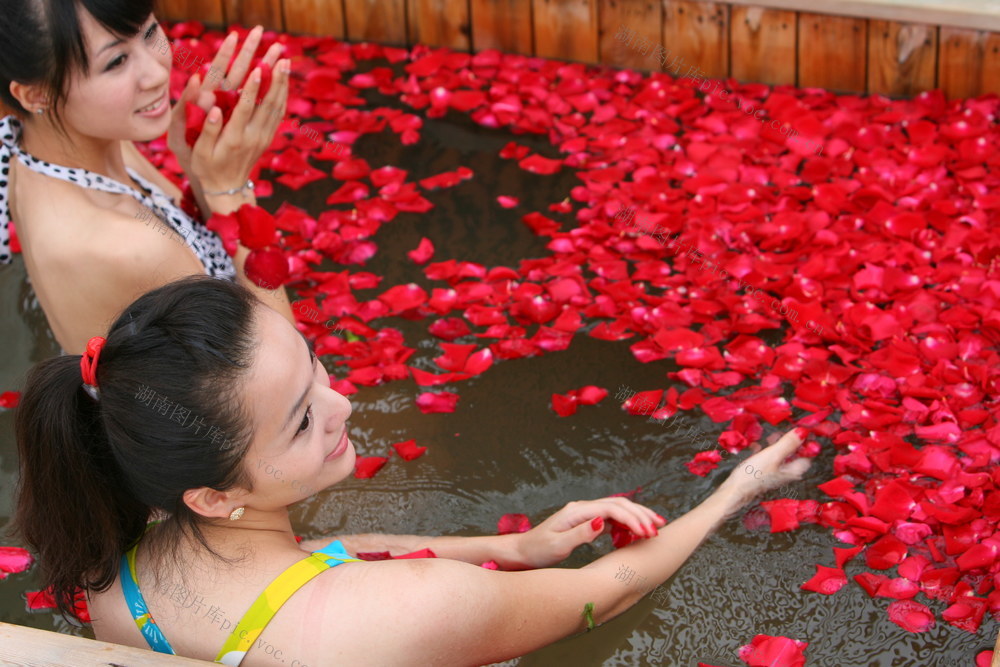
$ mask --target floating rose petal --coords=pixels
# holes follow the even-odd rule
[[[756,635],[749,645],[742,646],[739,650],[739,657],[750,667],[804,667],[806,663],[805,650],[809,643],[785,637],[762,635]]]
[[[447,392],[434,393],[432,392],[426,392],[419,395],[416,400],[416,403],[421,412],[425,414],[440,413],[450,413],[454,412],[459,398],[458,394]]]
[[[529,531],[532,527],[529,518],[523,514],[504,514],[498,521],[497,534],[500,535],[515,533],[523,533]]]
[[[7,409],[16,408],[20,400],[20,392],[12,391],[7,391],[0,393],[0,408]]]
[[[501,195],[496,198],[501,207],[508,209],[513,208],[519,205],[519,199],[516,197]]]
[[[402,458],[406,461],[410,461],[421,456],[426,452],[427,448],[426,446],[417,446],[414,439],[410,439],[399,443],[392,444],[392,446],[399,455]]]
[[[23,572],[30,567],[34,559],[28,551],[22,548],[16,547],[0,547],[0,580],[4,579],[10,574]]]
[[[808,581],[801,586],[801,590],[806,590],[828,595],[835,593],[847,584],[847,577],[841,568],[832,568],[820,565],[816,565],[817,571],[815,575]]]
[[[407,253],[408,257],[417,264],[424,264],[432,258],[435,249],[431,241],[426,238],[421,238],[417,248]]]
[[[390,457],[368,456],[358,456],[356,459],[356,466],[354,476],[360,479],[365,479],[373,477],[388,461]]]
[[[898,626],[910,632],[924,632],[936,626],[933,613],[923,604],[910,600],[900,600],[889,604],[887,611],[889,619]]]

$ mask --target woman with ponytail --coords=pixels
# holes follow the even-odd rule
[[[707,500],[669,524],[651,510],[621,497],[571,502],[527,533],[477,537],[355,535],[296,543],[288,507],[352,474],[356,455],[348,434],[351,404],[329,386],[329,376],[295,327],[240,285],[206,278],[188,278],[143,295],[120,315],[105,338],[92,338],[83,357],[66,356],[42,362],[30,373],[15,421],[21,465],[15,524],[27,544],[37,552],[45,582],[53,587],[61,611],[72,614],[76,589],[86,590],[97,639],[234,665],[479,665],[516,657],[619,615],[650,590],[622,582],[623,570],[644,578],[652,588],[672,575],[716,526],[759,493],[803,476],[808,460],[789,461],[802,439],[793,431],[745,461],[753,476],[738,467]],[[577,569],[556,568],[576,547],[603,534],[609,518],[646,537]],[[354,557],[360,551],[410,552],[428,548],[438,557],[367,562]],[[477,566],[494,559],[502,572]]]

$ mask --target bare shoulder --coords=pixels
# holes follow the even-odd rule
[[[271,628],[261,637],[275,646],[285,642],[284,657],[308,665],[328,664],[433,665],[485,664],[525,653],[572,633],[579,625],[578,613],[563,613],[576,605],[557,592],[571,589],[583,576],[580,570],[547,569],[522,572],[497,572],[467,563],[445,559],[409,559],[346,564],[337,567],[316,578],[288,602],[296,601],[268,639]],[[263,660],[249,664],[269,664]]]

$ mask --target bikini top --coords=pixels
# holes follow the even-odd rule
[[[233,629],[213,662],[238,667],[254,643],[283,604],[300,588],[319,574],[341,563],[361,561],[350,556],[340,541],[336,540],[289,567],[269,584]],[[135,561],[137,543],[121,558],[120,577],[125,600],[139,630],[153,651],[175,655],[175,652],[151,616],[138,585]],[[212,621],[220,620],[220,625],[225,628],[232,626],[221,611],[214,607],[216,613]],[[186,603],[188,591],[183,591]]]
[[[23,165],[36,172],[75,184],[80,187],[131,196],[145,207],[147,225],[154,216],[174,229],[202,262],[207,276],[235,280],[236,270],[219,237],[202,223],[193,219],[181,209],[156,185],[145,180],[131,168],[126,167],[129,176],[146,190],[148,194],[110,178],[84,169],[66,167],[39,160],[21,149],[22,124],[15,116],[8,116],[0,120],[0,264],[10,263],[12,256],[10,245],[9,174],[11,157],[16,154]]]

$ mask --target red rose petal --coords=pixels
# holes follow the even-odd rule
[[[454,412],[459,398],[458,394],[447,392],[434,393],[430,392],[426,392],[419,395],[416,400],[416,403],[421,412],[425,414],[442,413],[450,413]]]
[[[817,571],[814,576],[800,587],[802,590],[806,590],[828,595],[835,593],[847,584],[847,578],[843,570],[839,568],[832,568],[820,565],[816,565]]]
[[[17,547],[0,547],[0,579],[4,578],[9,574],[24,572],[30,567],[34,560],[30,553],[25,549]]]
[[[281,286],[288,280],[289,274],[288,261],[283,252],[277,249],[253,250],[246,259],[244,266],[245,274],[255,285],[268,289],[274,289]]]
[[[742,646],[739,650],[739,657],[750,667],[804,667],[806,663],[805,653],[808,643],[785,637],[777,637],[765,635],[756,635],[749,645]]]
[[[373,477],[388,461],[390,457],[370,456],[358,456],[356,459],[356,466],[354,476],[360,479],[365,479]]]
[[[399,455],[401,457],[406,461],[410,461],[421,456],[426,452],[427,448],[426,446],[417,446],[414,439],[409,440],[393,444],[391,445]]]
[[[934,627],[936,623],[933,613],[923,604],[910,600],[899,600],[890,604],[887,610],[889,618],[893,623],[910,632],[924,632]]]
[[[532,528],[529,518],[523,514],[504,514],[498,521],[497,534],[500,535],[515,533],[521,533],[526,532]]]
[[[7,409],[16,408],[20,400],[20,392],[12,391],[7,391],[0,393],[0,408]]]
[[[421,238],[417,248],[407,253],[407,255],[411,260],[417,264],[424,264],[432,258],[435,250],[433,244],[427,238]]]

